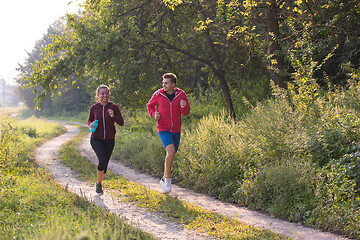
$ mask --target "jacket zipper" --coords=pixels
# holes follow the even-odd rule
[[[103,106],[103,113],[102,111],[103,122],[104,136],[104,140],[106,136],[105,131],[105,119],[104,114],[105,110],[104,112],[105,108],[105,106]]]
[[[173,127],[172,113],[172,101],[168,100],[170,101],[170,114],[171,122],[171,126],[170,133],[172,131]]]

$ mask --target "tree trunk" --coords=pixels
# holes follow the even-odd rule
[[[210,49],[210,51],[213,57],[216,67],[211,64],[209,65],[217,77],[219,79],[221,88],[224,96],[227,108],[228,111],[231,118],[235,120],[235,116],[236,117],[230,92],[229,87],[227,81],[225,77],[225,72],[223,67],[223,63],[218,52],[217,53],[216,49],[214,45],[214,42],[211,37],[208,28],[204,33]]]
[[[236,115],[234,109],[232,100],[228,84],[225,78],[225,73],[224,75],[223,71],[217,71],[215,73],[218,78],[220,82],[220,84],[225,100],[228,112],[231,118],[235,120]]]
[[[272,79],[276,85],[282,88],[286,88],[287,74],[284,65],[284,57],[282,52],[281,47],[278,41],[280,35],[278,19],[277,14],[276,0],[269,0],[268,5],[265,10],[265,27],[266,35],[268,46],[268,54],[269,58],[270,74]]]

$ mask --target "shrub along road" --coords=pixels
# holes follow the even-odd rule
[[[133,204],[125,202],[115,198],[105,190],[105,194],[101,196],[95,193],[94,186],[76,179],[76,174],[62,164],[58,158],[57,152],[62,144],[78,134],[79,130],[75,126],[64,124],[68,132],[46,143],[37,149],[35,153],[35,158],[39,165],[46,168],[53,178],[70,191],[84,197],[98,205],[106,208],[113,213],[119,214],[127,219],[136,227],[144,231],[151,233],[156,237],[160,239],[210,239],[209,237],[203,236],[186,230],[180,225],[163,218],[160,214],[151,213],[137,207]],[[170,195],[178,198],[183,201],[187,201],[225,216],[237,218],[241,221],[254,226],[270,230],[276,233],[284,235],[294,239],[335,240],[346,239],[344,237],[314,229],[304,227],[298,224],[292,223],[250,210],[246,208],[222,202],[218,200],[202,194],[196,193],[190,190],[173,185],[173,190]],[[119,160],[111,159],[109,164],[109,168],[114,174],[122,176],[133,182],[139,183],[152,190],[160,191],[159,180],[153,177],[130,168],[123,165]],[[92,162],[96,164],[97,162],[96,156],[91,148],[88,135],[83,141],[80,147],[81,154],[86,157]]]

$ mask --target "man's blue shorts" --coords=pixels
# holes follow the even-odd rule
[[[180,133],[172,133],[168,131],[160,131],[162,132],[158,132],[158,134],[162,143],[165,149],[169,144],[174,144],[176,153],[177,151],[179,146],[180,140]]]

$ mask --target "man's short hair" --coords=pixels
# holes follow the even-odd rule
[[[177,78],[177,76],[173,73],[166,73],[161,77],[164,79],[171,79],[171,82],[176,84]]]

